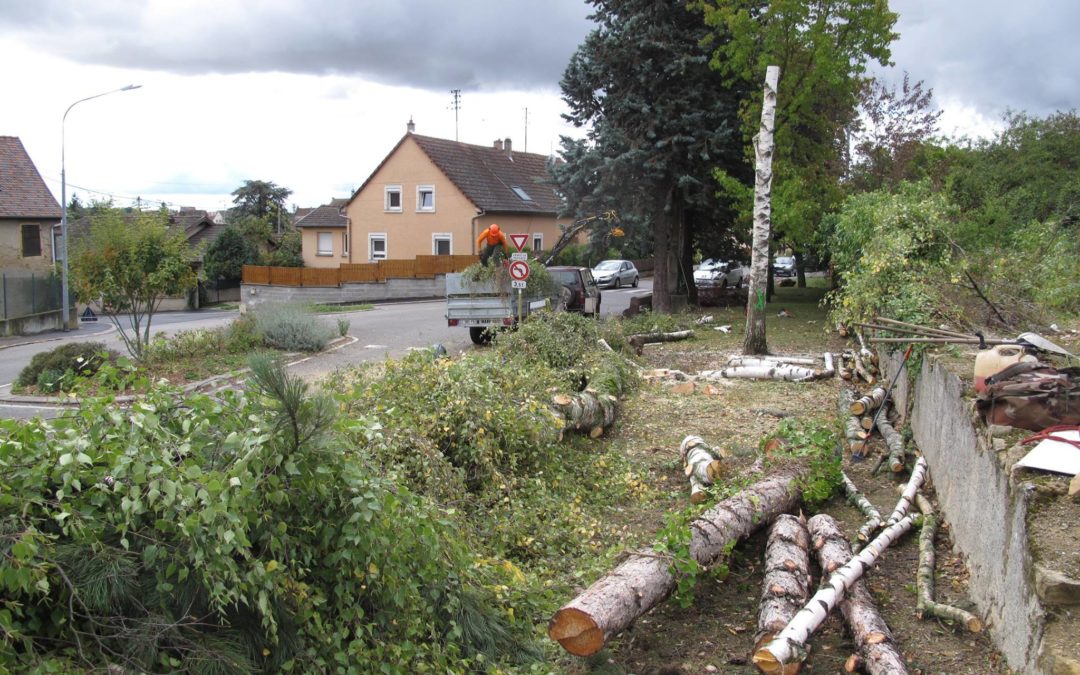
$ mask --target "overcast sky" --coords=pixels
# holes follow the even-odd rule
[[[558,82],[567,60],[590,29],[589,6],[580,0],[150,0],[0,0],[0,134],[20,137],[59,201],[62,115],[72,101],[134,83],[143,87],[80,104],[71,111],[64,127],[68,188],[86,200],[111,195],[124,206],[134,198],[217,210],[231,205],[229,193],[247,179],[269,180],[295,191],[290,203],[311,207],[352,192],[400,138],[411,116],[419,134],[455,138],[451,89],[462,90],[456,130],[461,141],[485,145],[505,136],[534,153],[555,152],[560,134],[580,135],[562,121]],[[943,133],[990,134],[1006,108],[1040,115],[1075,108],[1080,45],[1073,34],[1080,23],[1080,2],[1071,0],[891,0],[901,17],[892,56],[897,68],[932,87],[943,111]]]

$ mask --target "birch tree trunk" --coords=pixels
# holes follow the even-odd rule
[[[774,146],[773,136],[775,119],[776,93],[779,75],[779,66],[768,66],[764,86],[764,98],[759,131],[755,138],[755,187],[751,270],[748,294],[746,332],[743,351],[745,355],[767,354],[768,350],[766,338],[765,311],[769,258],[769,244],[771,233],[771,215],[772,161]]]
[[[615,418],[617,403],[615,397],[587,390],[577,394],[558,394],[552,397],[552,406],[565,421],[563,430],[580,431],[586,432],[593,438],[597,438],[602,435],[605,429],[612,424]]]
[[[890,630],[878,612],[864,581],[861,579],[852,584],[839,606],[856,645],[862,666],[871,675],[902,675],[908,672]],[[807,524],[819,564],[824,573],[834,571],[848,562],[852,556],[849,545],[836,521],[826,514],[820,514],[810,519]]]
[[[963,609],[934,601],[936,553],[934,547],[934,539],[937,528],[937,516],[929,500],[917,493],[916,502],[923,516],[919,542],[920,556],[917,578],[917,613],[920,618],[935,617],[959,623],[972,633],[980,633],[983,628],[983,623],[977,616]]]

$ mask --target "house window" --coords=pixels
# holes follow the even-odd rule
[[[384,210],[387,212],[402,212],[402,187],[399,185],[388,185],[384,187]]]
[[[534,233],[532,236],[532,249],[535,253],[543,250],[543,237],[542,233]]]
[[[349,252],[349,232],[343,232],[341,237],[342,245],[342,257],[348,256]]]
[[[417,203],[416,208],[417,212],[433,212],[435,209],[434,185],[419,185],[417,188]]]
[[[333,256],[333,233],[329,232],[317,232],[317,256]]]
[[[511,190],[523,201],[528,202],[534,201],[528,193],[524,189],[519,186],[511,186]]]
[[[450,255],[452,250],[452,235],[447,233],[438,233],[433,235],[433,255]]]
[[[374,261],[387,259],[387,243],[385,234],[369,234],[369,260]]]
[[[40,257],[42,254],[42,250],[40,234],[40,226],[37,224],[21,224],[22,248],[22,257]]]

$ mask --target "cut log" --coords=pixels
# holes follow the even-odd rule
[[[859,579],[850,586],[839,606],[862,661],[861,666],[872,675],[899,675],[908,672],[890,630],[876,609],[874,602],[863,580]],[[847,563],[852,556],[849,545],[838,523],[826,514],[820,514],[810,519],[808,527],[820,567],[823,571],[837,569]]]
[[[575,656],[587,656],[599,651],[610,637],[620,632],[670,594],[676,586],[669,559],[648,548],[630,554],[628,559],[557,611],[549,623],[548,635]],[[707,568],[722,560],[731,545],[769,523],[779,515],[793,509],[799,501],[797,482],[809,475],[807,465],[800,463],[783,468],[737,494],[718,503],[691,522],[690,556],[701,566]]]
[[[642,355],[644,344],[678,341],[688,339],[693,336],[693,330],[686,330],[667,333],[660,332],[637,334],[626,337],[628,342],[632,346],[637,354]]]
[[[857,532],[856,539],[860,547],[862,542],[868,541],[873,534],[882,525],[882,518],[880,513],[876,508],[857,488],[846,473],[842,473],[843,484],[847,500],[862,512],[867,519]]]
[[[811,582],[809,571],[809,536],[803,519],[789,514],[779,515],[770,530],[765,555],[765,566],[761,599],[758,617],[758,628],[755,637],[755,650],[768,642],[787,625],[797,612],[808,601]],[[795,668],[784,671],[785,675],[795,675],[800,664],[793,664]]]
[[[850,406],[850,413],[853,415],[863,416],[873,413],[882,403],[886,395],[886,389],[882,387],[876,387],[868,394],[854,401]]]
[[[702,371],[697,377],[707,379],[767,379],[785,381],[806,381],[815,379],[816,371],[808,367],[780,364],[770,364],[757,366],[735,366],[712,371]]]
[[[916,586],[917,590],[917,613],[919,618],[934,617],[955,622],[974,634],[983,630],[983,623],[976,615],[959,608],[934,601],[934,579],[936,556],[934,541],[937,528],[937,516],[929,500],[920,494],[916,494],[916,502],[923,517],[919,541],[919,563]]]
[[[708,494],[703,490],[707,485],[712,485],[718,477],[722,475],[724,470],[721,460],[723,452],[708,445],[699,436],[686,436],[680,445],[680,452],[684,465],[684,471],[690,481],[691,489],[691,502],[697,504],[705,500]]]
[[[841,379],[848,381],[853,380],[853,372],[851,368],[846,366],[842,366],[839,370],[838,373]]]
[[[872,385],[876,383],[876,378],[870,374],[863,360],[859,354],[855,352],[854,357],[854,368],[857,374],[868,384]]]
[[[825,364],[825,369],[819,374],[819,378],[825,379],[835,377],[836,371],[833,355],[829,352],[825,352],[823,356]]]
[[[915,496],[925,477],[927,469],[927,464],[925,458],[920,456],[916,461],[908,482],[904,487],[902,491],[901,497],[889,519],[885,523],[886,527],[890,526],[905,516],[909,511]]]
[[[863,444],[862,429],[858,417],[849,416],[848,412],[850,405],[854,399],[854,395],[851,389],[845,387],[841,389],[839,396],[839,413],[841,418],[845,419],[845,436],[849,450],[854,453],[858,453]]]
[[[597,438],[603,434],[604,430],[614,422],[616,411],[616,397],[599,393],[589,390],[574,394],[557,394],[553,396],[552,403],[555,410],[564,419],[564,430],[586,432],[593,438]]]
[[[851,586],[871,567],[886,548],[912,527],[915,517],[908,515],[884,530],[853,558],[835,571],[788,625],[770,642],[753,653],[753,663],[764,673],[781,673],[790,664],[803,661],[806,655],[805,644],[809,637],[821,624]]]
[[[883,414],[878,418],[877,427],[889,450],[888,463],[891,470],[895,473],[901,473],[905,468],[905,461],[906,457],[904,443],[901,436],[887,420]]]
[[[730,367],[741,366],[757,366],[766,365],[770,366],[783,364],[794,365],[815,366],[819,363],[817,359],[809,357],[801,357],[772,355],[760,356],[740,356],[736,355],[729,358],[726,365]]]
[[[861,428],[867,431],[872,431],[875,426],[875,419],[873,415],[869,415],[859,417],[859,421]]]

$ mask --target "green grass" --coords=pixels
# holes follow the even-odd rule
[[[317,313],[324,314],[342,313],[360,311],[368,311],[373,309],[373,304],[369,303],[347,303],[343,304],[316,304],[311,306],[312,310]]]

